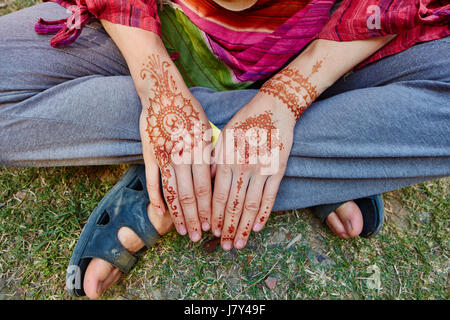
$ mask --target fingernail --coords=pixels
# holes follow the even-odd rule
[[[191,240],[195,242],[199,240],[200,240],[200,233],[196,232],[193,232],[191,236]]]
[[[215,229],[214,234],[216,237],[220,237],[221,235],[221,230],[219,229]]]
[[[231,241],[225,241],[223,244],[223,249],[227,251],[230,250],[231,250],[232,246],[232,245]]]
[[[253,228],[254,231],[257,232],[261,230],[262,229],[262,225],[258,223],[256,223]]]
[[[236,243],[236,248],[239,249],[243,248],[244,246],[244,241],[242,240],[238,240]]]
[[[208,231],[210,227],[209,223],[207,222],[203,222],[202,225],[202,230],[204,231]]]
[[[342,238],[348,238],[348,235],[345,233],[341,233],[338,235]]]
[[[347,234],[350,234],[352,230],[352,225],[350,220],[348,220],[344,223],[346,224],[346,228]]]
[[[185,227],[183,226],[179,226],[178,229],[179,234],[184,235],[188,232],[187,231]]]

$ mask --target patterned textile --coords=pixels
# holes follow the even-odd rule
[[[384,57],[402,51],[419,42],[428,41],[444,37],[449,34],[450,12],[450,4],[439,0],[343,0],[330,17],[330,11],[336,0],[260,0],[252,7],[243,11],[235,12],[224,9],[211,0],[184,0],[164,1],[164,6],[159,6],[155,0],[51,0],[69,9],[74,13],[66,19],[50,22],[40,19],[35,30],[40,33],[58,32],[50,42],[53,47],[70,44],[79,36],[79,30],[90,20],[86,17],[93,17],[124,25],[141,28],[159,34],[184,78],[188,86],[201,86],[219,90],[229,90],[245,88],[272,75],[298,54],[311,41],[318,38],[336,41],[352,41],[393,34],[398,36],[358,66],[358,68]]]

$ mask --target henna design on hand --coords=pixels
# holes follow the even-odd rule
[[[278,129],[275,125],[275,123],[272,119],[273,113],[267,109],[264,113],[249,117],[245,120],[241,122],[235,123],[232,127],[234,135],[234,148],[235,154],[239,156],[241,160],[243,159],[245,164],[249,164],[252,159],[256,159],[257,156],[269,156],[274,149],[282,150],[284,147],[278,136],[273,134],[278,132]],[[252,143],[248,143],[250,138]]]
[[[312,84],[310,80],[311,76],[319,71],[322,66],[323,60],[319,60],[312,68],[312,71],[310,75],[306,77],[301,74],[296,68],[290,67],[285,68],[274,76],[263,85],[260,90],[262,92],[274,96],[285,104],[293,114],[296,121],[297,121],[310,104],[319,96],[319,93],[316,86]]]
[[[206,127],[200,123],[199,113],[194,108],[191,100],[185,97],[177,87],[176,83],[169,71],[170,65],[168,61],[161,61],[159,55],[153,55],[148,57],[148,62],[144,64],[140,74],[142,80],[147,79],[151,80],[151,89],[149,93],[146,122],[147,126],[146,131],[154,151],[154,155],[158,162],[161,172],[162,186],[166,193],[166,202],[172,211],[174,216],[178,217],[178,209],[174,202],[177,196],[175,189],[169,185],[169,180],[172,176],[169,167],[174,152],[181,156],[184,149],[193,147],[201,141]],[[186,137],[192,137],[190,144],[186,145]],[[201,126],[200,133],[196,131]]]
[[[234,123],[231,127],[234,137],[234,153],[244,160],[245,165],[251,163],[252,157],[263,156],[270,156],[274,150],[283,150],[284,147],[278,136],[278,129],[275,125],[275,121],[272,119],[273,114],[269,109],[262,113],[249,117],[243,121]],[[236,183],[236,195],[232,203],[231,211],[230,224],[222,238],[223,241],[234,240],[234,233],[237,227],[239,220],[236,213],[239,204],[239,197],[243,184],[243,178],[244,174],[241,172],[240,176]],[[247,223],[247,225],[241,235],[245,237],[249,234],[250,223]],[[252,143],[248,142],[250,138]]]
[[[269,211],[270,207],[268,206],[266,206],[264,213],[263,217],[262,215],[259,222],[262,224],[268,216],[270,213]]]
[[[235,199],[233,202],[233,207],[232,211],[235,212],[239,203],[239,199],[238,201],[240,191],[242,187],[243,181],[243,173],[241,173],[239,179],[236,184],[237,184],[237,191]],[[232,217],[232,224],[234,221],[234,217]]]

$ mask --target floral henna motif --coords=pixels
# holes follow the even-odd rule
[[[251,163],[252,157],[261,156],[270,156],[272,151],[277,149],[282,150],[284,147],[278,136],[278,130],[272,118],[273,114],[271,111],[265,111],[264,113],[249,117],[244,121],[235,123],[232,127],[232,131],[234,136],[234,152],[247,164]],[[230,225],[226,231],[227,233],[221,238],[225,241],[234,239],[234,233],[236,229],[236,212],[239,205],[239,195],[243,185],[243,173],[241,172],[240,176],[236,183],[237,192],[232,204]],[[249,234],[249,222],[242,235],[245,237]]]
[[[323,60],[319,60],[313,67],[310,75],[306,77],[301,74],[300,71],[292,67],[287,67],[285,68],[274,76],[261,87],[260,91],[273,96],[277,98],[285,104],[293,114],[296,120],[297,121],[309,105],[318,97],[319,93],[316,86],[311,83],[310,80],[311,76],[319,71],[322,66]]]
[[[264,113],[254,116],[249,117],[244,121],[236,123],[232,126],[234,137],[234,148],[235,154],[239,156],[241,161],[242,159],[245,164],[249,164],[252,159],[256,159],[257,156],[270,156],[272,151],[277,148],[281,151],[284,147],[277,135],[278,130],[272,118],[273,114],[271,111],[265,111]],[[237,188],[241,188],[239,184]]]
[[[147,126],[146,131],[153,149],[161,171],[162,181],[162,186],[166,193],[166,202],[172,211],[174,216],[178,217],[178,209],[174,202],[177,196],[176,192],[173,187],[169,185],[169,180],[172,176],[169,167],[172,155],[174,151],[178,151],[179,155],[183,153],[183,148],[189,148],[197,144],[201,140],[202,134],[199,138],[197,128],[201,127],[200,133],[204,133],[205,127],[200,125],[199,113],[194,108],[190,99],[184,97],[178,89],[172,76],[169,72],[170,63],[166,61],[161,61],[159,56],[153,55],[148,57],[148,62],[144,64],[140,74],[141,78],[150,80],[152,89],[149,94],[147,110]],[[186,137],[195,137],[186,146]]]
[[[183,142],[186,135],[198,136],[198,132],[194,132],[200,125],[199,112],[194,110],[191,100],[184,97],[177,87],[173,78],[167,70],[170,65],[167,61],[160,62],[159,56],[153,55],[141,71],[142,80],[146,78],[148,73],[153,81],[153,84],[149,99],[149,105],[147,108],[147,127],[146,131],[155,150],[155,155],[159,163],[164,167],[169,164],[172,151],[177,143]],[[193,139],[192,143],[200,141],[198,139]],[[171,174],[165,171],[163,174]]]

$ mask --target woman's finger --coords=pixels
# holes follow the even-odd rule
[[[249,180],[248,174],[243,171],[238,172],[233,172],[233,180],[231,188],[225,210],[224,224],[222,233],[221,242],[223,249],[228,251],[233,247],[233,243],[237,228],[238,227],[241,215]]]
[[[212,193],[211,180],[210,169],[209,165],[205,164],[194,164],[192,167],[193,176],[196,200],[197,200],[197,205],[198,213],[201,225],[203,231],[209,231],[211,224],[211,205]]]
[[[232,181],[232,172],[230,166],[221,164],[223,165],[217,165],[216,175],[214,181],[214,188],[212,200],[212,226],[213,234],[217,237],[221,236],[223,226],[224,216],[225,207],[227,203]]]
[[[162,183],[163,191],[167,206],[171,215],[176,229],[179,234],[184,235],[187,233],[186,225],[184,220],[183,211],[178,198],[177,179],[175,171],[172,166],[169,165],[165,170],[165,173],[162,178]]]
[[[217,167],[215,155],[215,149],[213,149],[211,153],[210,168],[210,172],[211,178],[214,178],[215,176]]]
[[[149,195],[150,203],[157,214],[163,216],[166,210],[165,204],[161,190],[160,179],[160,171],[159,166],[155,163],[150,161],[145,164],[146,184],[147,190]]]
[[[191,240],[195,242],[201,239],[201,230],[198,213],[197,206],[196,197],[194,192],[194,188],[192,174],[192,168],[190,164],[181,164],[174,167],[177,176],[178,198],[182,208],[185,222]]]
[[[242,215],[240,219],[239,226],[236,233],[234,241],[234,245],[236,249],[242,249],[246,244],[252,228],[256,217],[259,211],[262,197],[267,176],[258,175],[251,177],[245,198]]]
[[[268,219],[272,210],[276,197],[282,177],[279,175],[275,175],[268,178],[265,184],[262,198],[261,203],[258,214],[255,220],[253,227],[253,231],[258,232],[262,230]]]

